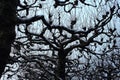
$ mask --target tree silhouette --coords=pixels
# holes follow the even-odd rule
[[[11,50],[11,45],[13,42],[15,38],[15,25],[16,17],[17,3],[18,5],[17,0],[11,0],[13,1],[5,0],[1,0],[0,3],[0,9],[1,7],[0,12],[0,78],[4,70],[6,65],[8,62],[9,55]]]
[[[116,48],[116,37],[120,36],[116,32],[116,25],[110,26],[110,24],[114,24],[112,22],[116,15],[116,13],[118,17],[118,13],[119,7],[116,1],[108,1],[104,3],[104,0],[98,1],[99,2],[93,0],[93,4],[91,1],[90,3],[86,0],[74,0],[74,2],[67,0],[62,1],[58,0],[51,0],[51,2],[45,0],[37,1],[39,0],[30,1],[24,0],[19,3],[19,7],[17,10],[18,14],[16,21],[16,26],[17,36],[14,42],[14,46],[12,60],[17,63],[19,64],[20,63],[19,67],[20,69],[19,70],[26,72],[22,74],[18,73],[18,77],[22,79],[26,78],[27,79],[32,80],[36,79],[45,80],[53,79],[51,80],[64,80],[68,79],[68,80],[73,78],[83,70],[83,74],[81,72],[82,77],[80,79],[84,76],[86,76],[84,71],[90,70],[89,69],[89,64],[90,66],[89,60],[91,60],[91,56],[95,56],[99,58],[101,54],[102,55],[106,53],[103,52]],[[86,11],[82,9],[86,7],[90,10],[89,8],[94,8],[94,11],[96,11],[96,15],[91,15]],[[87,60],[83,65],[82,67],[78,67],[83,64],[82,63],[82,58],[83,56],[85,60]],[[46,9],[46,6],[47,2],[50,3],[50,7],[48,4]],[[72,59],[76,54],[77,58],[76,59]],[[105,7],[109,8],[108,9],[104,9],[104,6]],[[109,7],[107,3],[111,4]],[[101,49],[100,53],[99,49]],[[79,16],[80,13],[80,18]],[[35,75],[32,74],[34,73]]]

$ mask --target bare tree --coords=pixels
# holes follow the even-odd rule
[[[93,55],[97,57],[98,57],[103,54],[105,54],[101,52],[107,51],[111,48],[115,48],[116,46],[116,39],[115,39],[118,35],[116,31],[116,26],[114,25],[109,25],[112,24],[116,24],[112,22],[116,15],[116,13],[118,17],[119,5],[116,1],[106,1],[102,0],[98,1],[99,2],[95,1],[94,0],[90,2],[86,0],[76,0],[72,1],[66,0],[62,1],[58,0],[51,0],[51,2],[43,0],[40,1],[36,0],[30,1],[24,0],[20,2],[18,10],[18,17],[16,21],[17,26],[16,30],[18,34],[14,43],[14,55],[15,61],[20,64],[20,70],[21,70],[25,71],[27,75],[23,76],[22,77],[22,78],[26,78],[32,80],[37,78],[38,79],[48,80],[50,79],[61,80],[72,79],[77,75],[84,75],[90,65],[89,60],[91,60],[91,56]],[[94,8],[94,11],[97,11],[96,15],[91,15],[88,13],[85,14],[83,10],[84,7],[89,7],[86,9]],[[83,56],[87,60],[84,64],[83,60],[85,59],[81,60]],[[78,57],[76,59],[72,59],[74,54]],[[50,7],[48,4],[47,6],[47,2],[50,3]],[[83,65],[84,66],[80,67],[79,66],[83,64]],[[82,77],[78,79],[83,79],[81,78],[85,76],[80,76]],[[31,75],[34,73],[36,75]],[[63,15],[67,15],[66,17]],[[99,49],[101,49],[100,53]],[[106,7],[107,9],[103,8]]]

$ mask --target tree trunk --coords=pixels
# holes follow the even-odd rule
[[[8,60],[11,49],[11,43],[14,41],[15,37],[15,28],[16,14],[17,7],[18,1],[16,0],[0,0],[0,77],[2,76],[2,72],[3,73]]]
[[[107,76],[107,80],[112,80],[111,73],[111,71],[108,71]]]
[[[65,66],[66,60],[66,56],[64,52],[65,51],[59,51],[58,54],[58,63],[57,70],[57,74],[60,79],[65,80]],[[58,79],[57,78],[57,80],[58,80]]]

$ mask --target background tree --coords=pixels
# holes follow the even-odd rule
[[[30,80],[37,79],[49,80],[50,79],[60,80],[60,79],[64,80],[66,79],[70,80],[76,78],[83,79],[87,79],[87,77],[93,73],[87,74],[87,72],[91,72],[90,68],[89,66],[97,64],[97,63],[92,64],[90,61],[95,59],[96,58],[100,58],[101,61],[101,56],[111,49],[117,48],[116,47],[116,37],[119,36],[116,30],[117,26],[113,21],[118,19],[117,17],[119,13],[119,1],[109,1],[100,0],[95,2],[94,0],[90,2],[86,0],[85,1],[79,0],[70,1],[68,0],[63,1],[57,0],[42,1],[34,0],[33,1],[21,0],[21,2],[19,5],[18,10],[17,27],[16,29],[17,35],[16,39],[14,43],[14,49],[12,49],[14,54],[11,54],[12,59],[18,64],[19,64],[19,68],[17,71],[13,71],[18,73],[18,78],[21,79],[25,78]],[[87,9],[89,10],[84,10]],[[9,72],[9,67],[8,70]],[[35,75],[32,74],[34,73]]]
[[[1,0],[0,3],[0,78],[5,68],[6,64],[7,62],[8,64],[8,60],[11,49],[11,45],[13,42],[15,38],[15,28],[16,14],[17,7],[18,3],[17,0],[11,0],[13,1],[5,0]]]

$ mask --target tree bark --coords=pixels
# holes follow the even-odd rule
[[[11,45],[13,42],[15,38],[15,25],[16,17],[16,13],[18,2],[17,0],[0,0],[0,77],[1,77],[3,72],[4,72],[5,67],[8,61],[9,55],[11,51]]]

